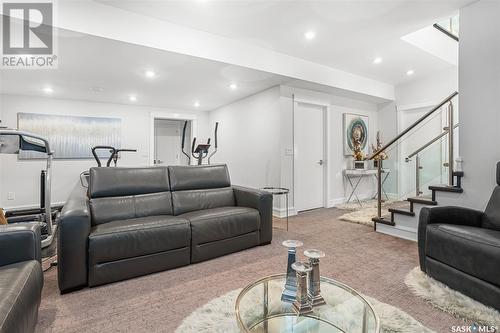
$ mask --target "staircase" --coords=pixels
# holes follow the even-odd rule
[[[448,200],[450,195],[458,195],[463,192],[462,185],[463,172],[454,170],[455,159],[454,138],[455,131],[459,124],[454,122],[454,113],[453,100],[459,93],[454,92],[440,103],[399,134],[392,140],[373,154],[367,159],[376,159],[381,152],[386,152],[386,156],[396,156],[395,160],[382,162],[390,165],[395,178],[391,181],[393,189],[397,186],[397,191],[408,193],[409,187],[405,191],[401,190],[399,182],[408,185],[412,181],[407,177],[415,179],[414,196],[396,196],[404,203],[408,203],[400,207],[388,207],[388,214],[383,209],[383,202],[381,193],[386,192],[382,182],[382,167],[378,168],[378,203],[377,216],[372,219],[376,231],[411,240],[417,241],[418,220],[421,207],[438,206],[440,193],[448,193]],[[419,144],[419,148],[408,154],[410,147],[416,148]],[[420,184],[426,184],[427,189],[423,192]],[[408,155],[403,159],[399,158],[403,154]],[[439,185],[446,179],[447,184]],[[414,169],[410,167],[410,163],[414,163]],[[440,127],[439,133],[434,132]]]
[[[407,239],[417,241],[417,236],[418,218],[421,207],[430,207],[439,205],[438,198],[438,192],[457,193],[463,193],[463,189],[461,186],[461,180],[465,174],[460,171],[455,171],[453,174],[455,181],[453,186],[443,185],[435,185],[429,186],[429,190],[431,190],[431,196],[421,196],[409,197],[405,200],[408,202],[408,209],[392,208],[388,208],[389,215],[385,215],[380,218],[377,217],[373,218],[375,225],[375,230],[379,232]]]
[[[447,103],[449,103],[446,117],[447,123],[442,132],[421,146],[405,158],[405,162],[411,162],[413,157],[415,162],[415,197],[406,197],[405,201],[408,202],[408,208],[388,208],[388,215],[382,215],[382,170],[379,162],[378,175],[378,215],[373,218],[375,231],[416,241],[417,239],[419,213],[422,207],[439,206],[438,193],[457,194],[463,193],[462,180],[464,173],[460,171],[454,171],[454,131],[460,124],[454,121],[453,100],[459,93],[454,92],[435,107],[403,131],[387,144],[371,155],[368,159],[375,159],[383,152],[388,153],[396,148],[411,136],[417,137],[422,133],[419,133],[434,117],[440,113],[440,109]],[[422,168],[422,157],[427,153],[426,159],[435,159],[436,151],[429,152],[432,147],[447,138],[447,150],[446,154],[447,161],[441,160],[437,162],[440,166],[446,167],[448,184],[444,185],[429,185],[430,195],[424,195],[420,188]],[[433,27],[456,42],[459,43],[458,30],[458,15],[437,23]],[[398,167],[398,160],[392,165]]]

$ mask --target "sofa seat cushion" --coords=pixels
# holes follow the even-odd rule
[[[500,276],[498,273],[498,267],[500,267],[500,231],[468,226],[464,226],[445,224],[433,224],[428,226],[426,238],[426,255],[432,258],[448,265],[456,269],[498,286],[500,286]]]
[[[157,216],[152,216],[113,221],[92,227],[89,237],[89,264],[93,265],[118,260],[157,253],[190,246],[190,226],[188,221],[182,218],[165,215],[159,215]]]
[[[196,211],[183,214],[179,216],[190,221],[192,234],[192,244],[201,244],[225,239],[253,232],[259,230],[260,222],[260,218],[258,210],[252,208],[240,207],[221,207]]]
[[[40,303],[43,284],[43,275],[40,263],[35,260],[31,260],[0,267],[0,332],[27,332],[34,331],[36,323],[38,311],[38,307]]]

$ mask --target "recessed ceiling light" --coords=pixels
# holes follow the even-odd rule
[[[314,31],[307,31],[304,35],[307,40],[311,40],[315,38],[316,34]]]
[[[156,75],[154,71],[150,70],[146,70],[148,71],[145,71],[145,76],[148,78],[152,78],[156,76],[154,75]]]
[[[236,83],[231,83],[229,87],[231,90],[236,90],[238,87]]]
[[[414,74],[414,70],[409,70],[405,73],[409,76],[410,76]]]
[[[90,87],[90,90],[93,92],[103,92],[104,90],[104,88],[97,86],[93,86],[95,87]]]
[[[50,87],[44,87],[43,90],[43,92],[49,94],[53,93],[53,89]]]
[[[137,97],[134,95],[130,95],[129,98],[129,100],[133,102],[137,101]]]
[[[197,101],[195,101],[193,105],[195,106],[193,107],[199,107],[200,105],[201,104]]]
[[[380,57],[376,57],[373,61],[374,64],[380,64],[382,62],[382,58]]]

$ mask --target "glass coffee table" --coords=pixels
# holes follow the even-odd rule
[[[321,277],[321,292],[326,304],[315,307],[312,313],[299,317],[292,311],[292,303],[282,301],[281,297],[286,277],[285,273],[266,277],[255,282],[244,288],[238,296],[235,304],[236,318],[241,332],[266,333],[332,333],[340,332],[351,333],[379,333],[379,319],[372,307],[361,295],[346,285],[325,277]]]

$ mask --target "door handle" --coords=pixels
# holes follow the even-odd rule
[[[319,165],[323,165],[324,163],[324,162],[322,159],[317,162]]]

